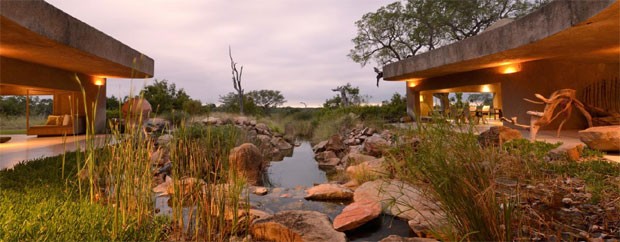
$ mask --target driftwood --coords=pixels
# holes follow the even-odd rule
[[[530,125],[518,124],[515,116],[512,119],[502,118],[502,120],[513,124],[519,127],[525,128],[530,130],[530,139],[535,140],[538,131],[540,127],[548,125],[561,115],[563,115],[563,119],[560,124],[557,130],[557,135],[559,138],[562,127],[571,115],[573,106],[576,108],[586,117],[589,127],[592,127],[592,117],[586,109],[583,103],[576,99],[576,91],[572,89],[562,89],[552,93],[550,97],[546,98],[539,94],[535,94],[536,97],[542,101],[535,101],[524,98],[525,101],[537,104],[546,104],[543,112],[530,111],[526,112],[531,116]],[[558,108],[561,110],[557,113],[555,112]]]

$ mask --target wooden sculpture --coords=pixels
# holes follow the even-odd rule
[[[524,98],[525,101],[537,104],[545,104],[544,112],[528,111],[527,114],[531,115],[530,121],[530,125],[523,125],[517,123],[516,117],[511,118],[513,119],[502,118],[503,121],[509,122],[517,126],[525,128],[530,130],[530,139],[535,140],[537,132],[541,127],[549,124],[561,115],[563,115],[563,119],[560,124],[557,130],[557,136],[559,137],[563,125],[571,117],[573,105],[575,107],[586,117],[589,127],[592,127],[592,118],[588,111],[586,111],[584,104],[576,99],[576,91],[572,89],[561,89],[552,93],[548,99],[538,93],[534,95],[543,102],[535,101]],[[559,112],[555,112],[557,108],[560,108]]]

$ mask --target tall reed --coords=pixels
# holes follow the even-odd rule
[[[413,129],[413,133],[420,141],[415,147],[410,144],[393,150],[388,161],[393,163],[397,177],[406,181],[428,187],[428,196],[436,201],[441,210],[446,214],[446,223],[435,223],[435,236],[444,240],[499,241],[507,241],[513,239],[512,223],[517,217],[514,209],[516,202],[498,194],[494,170],[501,157],[498,151],[492,148],[484,149],[479,146],[472,126],[462,125],[455,126],[443,120],[434,123],[419,125]]]

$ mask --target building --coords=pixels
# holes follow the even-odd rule
[[[106,78],[151,78],[154,72],[154,60],[115,39],[43,1],[38,0],[22,1],[0,0],[0,95],[53,95],[53,115],[70,115],[78,126],[85,125],[86,116],[91,118],[96,132],[105,131],[106,83]],[[28,134],[51,135],[59,134],[58,127],[39,127],[38,132],[28,124]],[[83,133],[82,129],[68,132],[69,133]]]
[[[428,116],[434,104],[433,93],[460,92],[490,92],[496,94],[492,106],[502,111],[505,117],[517,117],[520,122],[528,124],[529,116],[525,113],[530,110],[543,111],[543,106],[525,102],[523,98],[536,99],[533,94],[538,93],[547,97],[556,90],[568,88],[577,90],[577,97],[585,104],[617,112],[620,112],[620,86],[618,80],[620,69],[620,12],[618,0],[595,0],[589,1],[556,0],[527,15],[513,21],[507,21],[501,26],[486,30],[478,35],[383,67],[385,81],[406,81],[408,112],[420,116]],[[573,112],[572,116],[563,127],[571,129],[581,129],[587,127],[584,117],[577,112]],[[555,122],[545,128],[549,129],[556,128],[559,122]]]

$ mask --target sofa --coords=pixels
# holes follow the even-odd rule
[[[38,137],[45,136],[54,136],[73,135],[84,134],[86,131],[85,117],[76,115],[49,115],[45,125],[35,125],[28,127],[27,131],[27,135],[37,135]]]

